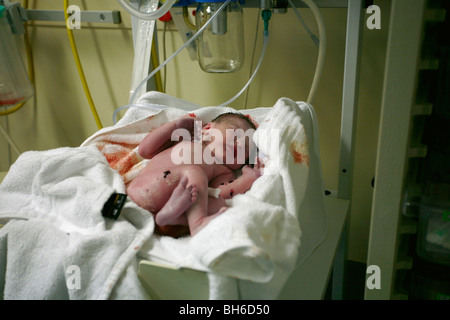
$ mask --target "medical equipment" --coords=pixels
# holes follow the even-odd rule
[[[118,1],[126,11],[140,19],[145,20],[154,20],[159,18],[165,15],[175,3],[177,1],[175,0],[170,0],[164,1],[162,6],[157,10],[156,10],[149,12],[144,12],[135,8],[128,0],[118,0]]]
[[[231,0],[227,0],[226,2],[221,5],[221,6],[205,24],[181,47],[172,54],[167,60],[160,64],[160,66],[151,72],[146,78],[141,81],[134,91],[132,95],[130,100],[130,104],[135,102],[141,89],[146,82],[150,79],[162,68],[176,56],[186,47],[190,45],[190,43],[196,39],[208,26],[221,11],[228,5]]]
[[[241,68],[244,53],[243,32],[243,14],[241,5],[238,0],[233,0],[227,5],[226,9],[220,12],[208,28],[203,29],[203,34],[200,33],[198,39],[198,50],[199,64],[204,71],[216,73],[231,72],[237,71]],[[131,15],[143,20],[154,20],[163,16],[176,4],[176,0],[165,1],[159,9],[146,13],[136,8],[126,0],[119,0],[119,2]],[[196,26],[197,31],[218,11],[224,2],[219,0],[200,0],[198,3],[196,18]],[[186,42],[191,36],[189,31],[180,30],[183,38]],[[185,7],[191,3],[191,1],[184,1],[180,4]],[[179,28],[186,29],[178,21]],[[175,13],[179,13],[178,9]]]
[[[14,34],[23,34],[24,36],[28,69],[29,79],[33,86],[35,82],[34,71],[34,66],[31,47],[29,41],[27,22],[32,20],[55,21],[66,21],[66,25],[68,30],[69,39],[75,60],[85,92],[93,114],[99,128],[103,127],[102,126],[90,94],[78,54],[74,38],[70,28],[73,27],[70,22],[68,12],[69,6],[66,0],[64,6],[65,10],[37,10],[28,8],[28,0],[23,1],[23,7],[21,7],[19,2],[11,2],[8,0],[0,0],[0,4],[6,7],[6,11],[10,28]],[[78,11],[77,14],[79,14],[76,18],[80,20],[76,23],[83,22],[112,23],[117,24],[121,22],[120,11]],[[13,113],[20,109],[25,104],[26,100],[4,111],[0,111],[0,116],[8,115]]]
[[[215,11],[213,15],[208,19],[204,23],[198,30],[195,35],[188,39],[187,42],[158,67],[149,74],[146,78],[142,80],[133,92],[130,100],[130,104],[134,103],[143,85],[150,79],[163,67],[169,62],[185,48],[189,46],[192,42],[202,35],[205,30],[210,24],[214,23],[215,20],[228,5],[233,1],[227,0],[226,2],[222,3],[219,9]],[[271,14],[270,10],[264,8],[261,15],[264,21],[264,44],[262,52],[257,66],[249,80],[242,90],[232,98],[220,105],[224,106],[229,104],[242,94],[250,84],[254,78],[261,64],[267,46],[268,34],[268,21],[270,20]],[[218,41],[213,38],[213,41]],[[239,21],[239,16],[237,18]],[[200,59],[201,54],[199,54]]]
[[[338,234],[337,238],[341,238],[340,237],[340,233],[342,229],[340,227],[338,232],[337,230],[337,232],[339,235]],[[342,210],[344,211],[348,210],[346,209]],[[320,265],[320,263],[317,263],[317,265]],[[345,208],[345,205],[344,206]],[[337,244],[337,241],[336,242]]]
[[[17,13],[17,7],[6,9],[2,4],[0,7],[0,100],[0,107],[7,108],[0,111],[0,116],[5,116],[13,113],[22,108],[34,92],[34,67],[31,48],[28,36],[28,30],[26,26],[22,24],[22,21]],[[25,68],[20,56],[13,34],[11,32],[15,34],[23,33],[26,51],[28,70],[28,77],[25,72]],[[1,124],[0,131],[5,138],[9,145],[16,154],[20,155],[21,151],[8,132]],[[10,21],[17,22],[14,24],[10,24],[6,17],[7,11],[11,17]],[[23,5],[28,6],[28,1],[25,1]]]
[[[238,0],[233,0],[228,4],[226,8],[217,15],[208,28],[206,28],[198,38],[197,42],[198,60],[200,66],[204,71],[214,73],[225,73],[238,71],[242,66],[244,57],[243,20],[243,11],[241,5]],[[220,0],[197,0],[199,1],[195,16],[197,29],[200,29],[213,14],[219,9],[221,4]]]
[[[194,34],[197,30],[196,26],[192,23],[189,17],[188,5],[192,2],[188,0],[184,0],[180,1],[173,6],[170,11],[171,17],[178,31],[183,43],[187,42]],[[186,48],[192,61],[197,61],[197,50],[196,41],[190,43]]]
[[[4,107],[13,106],[30,98],[33,94],[33,88],[20,55],[6,15],[6,10],[4,6],[0,6],[0,88],[0,106]]]
[[[185,48],[189,46],[191,43],[193,41],[202,34],[202,33],[214,19],[232,0],[227,0],[213,15],[189,40],[165,61],[148,75],[135,89],[129,103],[126,107],[132,105],[135,101],[137,97],[138,92],[140,92],[142,86],[151,78],[163,67]],[[261,14],[264,21],[265,27],[263,33],[264,38],[263,47],[257,66],[249,80],[243,88],[237,94],[227,101],[221,104],[222,107],[228,105],[240,96],[248,87],[256,75],[262,63],[267,46],[269,33],[268,28],[268,21],[270,20],[271,14],[270,10],[263,10]],[[114,113],[113,120],[115,121],[116,113]]]
[[[22,10],[13,5],[8,11],[11,17],[8,22],[10,23],[11,31],[15,34],[23,33],[28,69],[28,76],[30,83],[34,87],[30,90],[34,91],[35,78],[33,56],[29,38],[27,23],[23,23],[20,12]],[[7,129],[0,125],[0,132],[2,133],[12,150],[19,156],[21,152],[18,146],[9,134]],[[22,101],[14,106],[4,106],[5,110],[0,111],[0,116],[6,116],[18,111],[24,106],[28,99],[23,99]],[[0,20],[2,20],[0,29],[4,28],[4,23],[5,21],[3,16],[6,10],[3,5],[6,2],[2,2],[1,10]],[[7,50],[0,50],[0,56],[7,55],[12,49],[11,47]],[[5,34],[0,41],[0,48],[2,42],[10,38],[9,34]],[[4,68],[8,68],[8,64],[1,63],[0,69]],[[24,1],[24,7],[28,8],[28,0]],[[16,61],[21,58],[17,55],[14,58]],[[6,77],[9,73],[1,71]],[[4,30],[0,31],[3,35]],[[1,75],[0,77],[0,84],[1,82]],[[7,27],[7,33],[9,30]],[[15,43],[13,43],[14,47]]]
[[[210,72],[229,72],[238,70],[240,67],[240,63],[236,63],[237,58],[240,54],[243,44],[241,40],[242,33],[241,16],[242,12],[238,1],[234,1],[227,0],[216,10],[217,2],[212,7],[210,3],[199,2],[198,8],[201,14],[196,14],[197,25],[203,24],[193,36],[187,36],[188,40],[171,56],[141,81],[131,93],[130,104],[135,102],[138,94],[142,95],[143,86],[163,67],[185,48],[190,46],[193,41],[197,39],[197,48],[199,63],[203,70]],[[312,103],[316,93],[322,73],[324,64],[326,45],[326,35],[325,28],[322,16],[316,4],[311,0],[302,1],[311,9],[316,19],[318,26],[320,40],[306,28],[315,44],[319,46],[318,58],[313,80],[309,94],[306,100],[308,103]],[[264,23],[264,44],[258,64],[249,80],[241,90],[232,98],[221,104],[221,106],[229,105],[245,91],[253,80],[262,62],[266,48],[269,34],[268,25],[273,7],[270,1],[261,1],[262,16]],[[233,29],[228,36],[223,34],[229,24],[224,22],[225,17],[222,13],[225,7],[235,4]],[[298,12],[296,14],[304,27],[306,26]],[[218,68],[211,67],[214,65],[223,65]],[[296,7],[291,0],[290,5]],[[139,66],[137,70],[143,70]],[[202,33],[207,32],[205,37]],[[206,17],[206,23],[204,18],[198,17]],[[207,15],[201,13],[206,12]],[[227,43],[226,39],[230,39]],[[224,36],[228,38],[223,39]]]
[[[234,96],[232,98],[221,104],[221,106],[226,106],[233,102],[236,99],[247,89],[255,77],[262,63],[267,47],[268,43],[268,39],[269,33],[267,29],[264,30],[263,46],[258,63],[252,75],[249,79],[245,86]],[[270,11],[266,10],[265,9],[262,13],[265,22],[269,20],[270,18]]]

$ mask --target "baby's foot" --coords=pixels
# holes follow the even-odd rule
[[[178,186],[175,188],[169,200],[169,202],[173,200],[173,201],[177,203],[179,202],[181,207],[185,205],[181,205],[181,203],[185,203],[187,207],[182,211],[184,212],[192,204],[196,201],[197,197],[197,188],[193,185],[187,187],[188,182],[187,178],[183,177],[179,182]]]
[[[197,189],[195,186],[191,186],[187,187],[188,179],[184,177],[179,181],[179,183],[172,193],[171,197],[169,199],[162,209],[157,213],[156,218],[156,223],[161,226],[173,224],[172,225],[178,224],[180,220],[180,216],[197,200]]]

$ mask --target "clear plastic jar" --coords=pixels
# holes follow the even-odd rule
[[[238,0],[232,0],[223,11],[222,10],[197,39],[197,51],[199,64],[203,71],[214,73],[221,73],[234,72],[240,69],[243,63],[244,53],[243,26],[243,12],[242,7]],[[197,29],[200,29],[223,4],[225,2],[203,2],[204,0],[198,0],[199,2],[196,13],[196,23]]]
[[[0,5],[0,107],[11,106],[26,100],[33,95],[33,88],[29,79],[22,60],[13,35],[6,16],[5,8]]]

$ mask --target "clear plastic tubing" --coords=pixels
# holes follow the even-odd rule
[[[268,42],[268,35],[269,33],[266,29],[264,32],[263,47],[261,53],[260,58],[256,67],[252,75],[246,84],[235,96],[224,103],[223,103],[219,106],[226,106],[233,102],[236,99],[245,91],[253,80],[257,73],[262,63],[264,57]]]
[[[178,0],[166,0],[162,6],[158,9],[152,12],[143,12],[139,10],[132,6],[128,0],[118,0],[119,3],[127,12],[136,17],[143,20],[154,20],[159,18],[166,14],[175,3]]]
[[[136,98],[136,94],[138,93],[140,88],[152,77],[162,68],[169,62],[177,55],[186,47],[196,39],[206,28],[216,17],[230,2],[232,0],[227,0],[227,1],[222,4],[222,5],[208,21],[181,47],[176,51],[157,68],[150,73],[135,89],[133,94],[130,100],[129,104],[133,104]]]
[[[319,50],[318,59],[312,85],[308,96],[307,103],[312,104],[315,97],[322,74],[324,66],[324,62],[326,53],[326,30],[323,18],[319,9],[315,3],[311,0],[302,0],[311,10],[315,17],[318,26],[319,32]]]

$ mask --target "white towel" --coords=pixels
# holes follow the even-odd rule
[[[0,288],[7,298],[67,297],[77,299],[94,299],[146,297],[136,278],[136,256],[181,267],[188,267],[209,272],[211,299],[271,299],[276,297],[296,265],[305,259],[324,237],[326,228],[323,192],[313,111],[310,106],[284,98],[279,99],[272,108],[261,108],[240,111],[251,117],[259,126],[254,138],[256,143],[268,157],[264,175],[258,179],[246,194],[235,196],[230,202],[232,207],[212,221],[195,236],[176,239],[152,235],[154,224],[152,215],[129,200],[126,204],[119,219],[114,222],[103,218],[99,212],[112,192],[124,192],[126,183],[134,177],[147,162],[137,155],[137,146],[149,131],[168,121],[190,113],[206,123],[221,113],[234,110],[230,108],[200,106],[156,92],[150,92],[141,97],[137,104],[151,106],[151,110],[131,108],[116,126],[102,129],[86,140],[81,147],[56,149],[44,152],[31,152],[23,154],[11,168],[0,187],[0,216],[14,218],[0,232]],[[81,289],[68,290],[65,281],[71,278],[66,269],[71,266],[79,266],[81,271]],[[37,265],[36,271],[24,273],[23,265]],[[23,292],[14,288],[16,283],[28,283]],[[31,246],[38,236],[43,246]],[[45,262],[50,256],[52,251],[54,259],[47,266]],[[27,254],[20,256],[20,248]],[[20,282],[21,275],[27,278]]]
[[[22,154],[12,166],[0,186],[0,217],[3,223],[8,222],[0,231],[0,294],[5,299],[107,299],[111,298],[128,299],[142,299],[148,297],[137,279],[136,254],[153,232],[154,225],[149,213],[130,201],[126,202],[117,221],[102,217],[101,210],[112,193],[124,193],[123,179],[108,164],[104,157],[95,147],[80,147],[78,148],[62,148],[39,152],[35,151]]]
[[[307,137],[314,137],[313,109],[304,103],[298,103],[286,98],[280,98],[272,108],[260,108],[240,111],[252,118],[259,126],[255,134],[255,142],[270,159],[263,176],[256,181],[250,191],[243,195],[235,196],[231,202],[232,206],[227,212],[212,221],[194,237],[175,239],[167,237],[151,237],[140,253],[141,257],[159,262],[211,272],[210,279],[216,274],[221,280],[211,281],[210,298],[229,298],[235,293],[217,289],[216,284],[228,288],[236,288],[230,282],[239,282],[240,298],[275,298],[289,275],[297,264],[301,263],[324,238],[326,228],[322,181],[317,143]],[[126,182],[140,170],[145,162],[137,156],[137,142],[149,131],[167,121],[173,120],[188,113],[206,122],[220,114],[235,109],[219,107],[203,107],[156,92],[149,92],[139,99],[138,104],[149,106],[152,110],[137,108],[130,109],[114,128],[98,133],[87,140],[84,145],[102,145],[106,140],[108,144],[113,140],[121,147],[112,152],[128,152],[134,160],[133,165],[127,164],[124,172],[122,166],[117,166]],[[305,201],[305,192],[312,200]],[[113,160],[115,155],[111,154],[106,156]],[[302,223],[308,228],[303,230]]]

